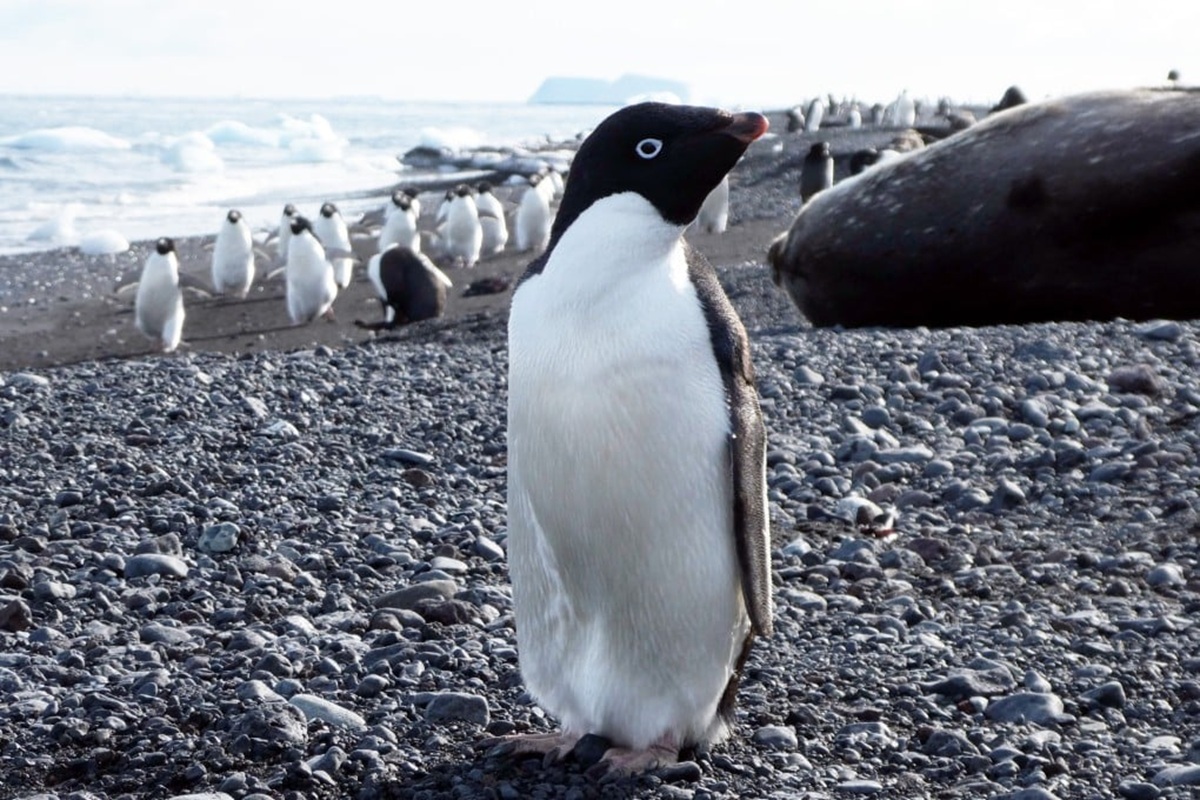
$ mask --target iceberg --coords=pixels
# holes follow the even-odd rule
[[[613,81],[592,78],[555,76],[546,78],[528,102],[532,104],[574,104],[623,105],[649,98],[671,102],[687,103],[691,94],[689,85],[685,82],[650,76],[626,74]]]

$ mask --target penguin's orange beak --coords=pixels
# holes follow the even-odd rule
[[[729,125],[725,128],[724,132],[738,139],[748,145],[768,131],[769,123],[766,117],[756,112],[746,112],[734,115]]]

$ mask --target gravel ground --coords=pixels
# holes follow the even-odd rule
[[[495,309],[411,328],[385,341],[237,355],[201,352],[0,373],[0,797],[123,798],[887,798],[1185,798],[1200,792],[1200,351],[1200,323],[1123,321],[944,330],[811,330],[767,279],[761,249],[729,261],[720,274],[751,333],[769,436],[768,473],[776,582],[776,634],[756,647],[746,673],[732,739],[666,772],[613,783],[596,782],[579,764],[493,763],[472,746],[486,736],[554,727],[521,689],[505,563],[505,351],[503,314]],[[790,156],[808,150],[801,136],[751,157],[733,183],[745,226],[792,201]]]

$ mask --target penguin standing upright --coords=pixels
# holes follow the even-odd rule
[[[292,235],[291,226],[291,222],[298,212],[294,204],[287,202],[282,211],[279,226],[277,234],[278,238],[276,243],[278,263],[282,263],[286,262],[288,255],[290,236]]]
[[[293,219],[290,227],[291,235],[285,272],[287,305],[290,319],[294,325],[306,324],[322,314],[328,319],[333,320],[332,304],[337,293],[333,267],[326,258],[324,248],[314,234],[309,219],[297,214]]]
[[[416,252],[420,252],[421,242],[417,224],[418,216],[413,199],[400,190],[393,192],[384,224],[380,232],[377,251],[382,252],[395,245],[406,247]]]
[[[354,260],[348,228],[337,206],[331,202],[326,202],[321,207],[318,216],[313,224],[313,231],[326,251],[326,256],[333,268],[335,281],[340,290],[349,287],[352,277]]]
[[[476,204],[470,186],[461,183],[455,189],[448,207],[443,232],[444,251],[446,256],[468,268],[474,267],[479,259],[482,246],[483,232]]]
[[[722,233],[727,229],[729,209],[729,183],[727,174],[721,181],[706,197],[697,215],[696,224],[697,229],[710,233]]]
[[[817,193],[831,187],[833,183],[834,171],[834,161],[827,142],[822,141],[813,143],[804,159],[801,172],[800,191],[802,200],[805,204]]]
[[[493,193],[491,184],[485,181],[478,183],[476,187],[477,193],[475,199],[483,235],[480,255],[494,255],[503,251],[509,236],[504,208],[500,200]]]
[[[523,252],[530,250],[541,252],[546,248],[551,232],[552,217],[549,201],[544,191],[539,191],[541,175],[535,174],[528,178],[529,185],[521,196],[514,221],[515,244],[518,251]]]
[[[230,209],[217,233],[213,249],[212,268],[213,287],[217,294],[246,298],[255,274],[255,258],[252,232],[238,209]]]
[[[610,744],[601,762],[609,770],[629,773],[676,761],[680,749],[721,738],[752,637],[772,632],[765,470],[765,436],[746,334],[711,265],[682,238],[705,198],[768,125],[763,115],[644,102],[624,108],[601,122],[577,152],[547,250],[530,264],[513,293],[508,330],[508,551],[520,667],[527,689],[561,724],[561,733],[500,739],[494,753],[563,755],[584,735],[603,737]]]
[[[185,313],[179,281],[178,262],[174,243],[172,239],[163,236],[156,241],[154,252],[150,253],[145,260],[135,299],[135,322],[138,329],[147,337],[156,340],[162,352],[173,352],[180,344]]]

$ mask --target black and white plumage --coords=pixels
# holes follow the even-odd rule
[[[489,256],[502,252],[508,240],[509,235],[504,207],[500,200],[493,192],[491,184],[487,182],[480,182],[476,187],[475,200],[483,235],[480,255]]]
[[[372,257],[368,265],[368,276],[384,309],[384,320],[376,323],[356,321],[359,327],[375,330],[387,329],[417,321],[439,317],[444,313],[448,290],[453,285],[449,277],[424,255],[408,248],[396,246]]]
[[[728,225],[730,188],[727,175],[706,197],[698,213],[695,224],[698,230],[709,233],[721,233],[725,231]]]
[[[320,315],[333,319],[332,306],[338,292],[333,267],[327,259],[324,248],[313,232],[312,225],[306,217],[297,214],[291,221],[288,254],[285,269],[287,306],[290,319],[295,326],[310,322]]]
[[[352,254],[352,246],[348,228],[337,206],[330,201],[321,205],[318,216],[313,222],[313,231],[325,249],[326,256],[333,268],[335,281],[340,290],[349,287],[353,274],[354,258]]]
[[[806,203],[819,192],[829,188],[833,185],[834,171],[834,160],[827,142],[821,141],[812,144],[804,159],[801,172],[800,191],[802,201]]]
[[[527,187],[520,198],[514,222],[514,235],[516,249],[521,252],[532,251],[539,253],[545,249],[550,239],[553,217],[547,192],[539,189],[542,179],[539,174],[529,176]]]
[[[480,257],[483,239],[483,230],[472,190],[467,184],[460,184],[455,188],[447,208],[445,221],[440,230],[442,238],[444,253],[447,258],[468,268],[474,267]]]
[[[213,288],[217,294],[246,298],[255,275],[255,257],[252,233],[238,209],[230,209],[217,233],[213,249],[212,268]]]
[[[135,301],[135,324],[141,333],[157,342],[159,348],[164,352],[173,352],[180,344],[185,313],[179,279],[179,270],[174,241],[164,236],[156,241],[155,250],[146,257],[138,286]]]
[[[290,239],[292,234],[291,227],[292,220],[297,216],[298,212],[294,204],[288,202],[282,210],[277,234],[278,238],[276,242],[278,263],[286,263]]]
[[[416,200],[402,190],[396,190],[392,195],[378,241],[378,250],[381,253],[394,245],[404,247],[420,253],[421,243],[418,226],[419,213]]]
[[[765,485],[765,435],[745,332],[709,263],[682,238],[704,200],[768,124],[763,116],[647,102],[624,108],[603,121],[579,148],[546,251],[532,262],[514,291],[509,322],[508,470],[509,557],[521,670],[527,689],[562,724],[562,733],[504,739],[497,751],[563,754],[584,734],[605,737],[612,745],[603,759],[610,769],[633,771],[673,762],[681,748],[722,738],[741,666],[754,635],[771,633],[769,541]]]

